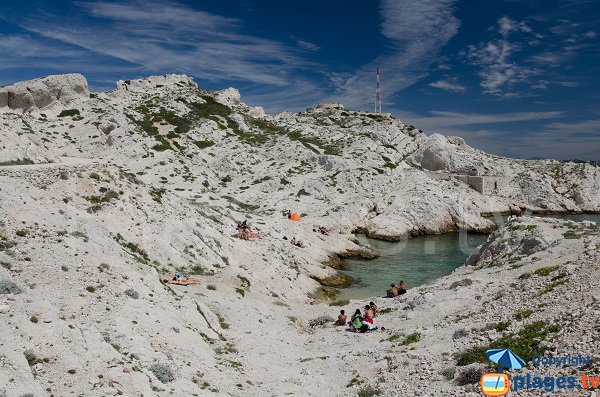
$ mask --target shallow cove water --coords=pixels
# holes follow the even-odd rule
[[[378,258],[371,260],[352,258],[344,260],[345,269],[341,272],[359,281],[348,288],[341,289],[336,299],[364,299],[377,296],[384,296],[391,283],[397,284],[401,279],[411,288],[432,282],[439,278],[447,275],[463,264],[472,251],[487,240],[488,235],[484,234],[464,233],[447,233],[449,234],[422,236],[398,242],[389,242],[370,239],[361,234],[357,236],[361,244],[368,244],[382,254]],[[588,220],[600,223],[600,214],[578,214],[576,215],[543,215],[548,217],[579,221]]]

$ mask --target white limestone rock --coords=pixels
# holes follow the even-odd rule
[[[241,101],[241,97],[240,92],[236,89],[231,87],[220,91],[215,92],[215,99],[216,101],[229,107],[234,107],[240,105]]]
[[[6,107],[10,109],[19,109],[23,110],[36,109],[42,109],[57,102],[62,105],[66,105],[78,100],[85,100],[89,99],[89,93],[87,81],[81,74],[67,74],[63,75],[55,75],[37,79],[16,83],[12,85],[0,88],[0,108]]]

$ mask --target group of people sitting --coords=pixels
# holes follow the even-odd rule
[[[393,298],[406,293],[407,289],[406,285],[402,279],[398,285],[397,287],[396,284],[391,284],[390,288],[386,291],[386,297],[389,298]]]
[[[163,278],[162,280],[164,283],[182,285],[186,286],[189,285],[193,285],[200,284],[200,281],[195,279],[191,278],[189,274],[185,274],[178,272],[170,279],[168,278]]]
[[[376,330],[379,328],[374,325],[374,319],[378,313],[378,308],[373,301],[368,304],[369,305],[365,305],[363,314],[360,310],[361,309],[357,309],[354,314],[348,322],[347,317],[344,310],[341,310],[337,320],[336,324],[342,326],[348,324],[353,331],[363,333]],[[384,327],[381,329],[384,330]]]
[[[259,233],[257,232],[252,232],[251,227],[248,223],[246,219],[242,223],[238,223],[237,228],[238,238],[248,240],[252,238],[259,238]]]

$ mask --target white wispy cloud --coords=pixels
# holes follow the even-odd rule
[[[537,75],[541,72],[536,68],[525,66],[516,62],[514,54],[521,50],[521,46],[515,42],[511,42],[510,37],[513,32],[531,33],[532,29],[527,26],[524,22],[519,22],[504,16],[498,20],[498,25],[497,30],[500,37],[496,39],[476,45],[472,45],[468,46],[467,59],[473,65],[480,67],[479,75],[482,79],[481,84],[485,92],[497,95],[507,96],[516,95],[515,93],[509,90],[518,83],[525,82],[533,76]]]
[[[475,113],[465,113],[446,111],[432,111],[427,115],[407,114],[401,119],[407,120],[412,124],[427,131],[442,131],[448,129],[454,129],[454,127],[458,127],[491,124],[528,121],[552,119],[563,116],[563,112],[559,111],[537,112],[517,112],[493,114]]]
[[[597,138],[600,139],[600,119],[591,119],[577,122],[561,123],[558,122],[546,124],[544,128],[546,132],[547,131],[552,131],[560,133],[588,133],[596,134]]]
[[[429,86],[447,91],[454,92],[465,92],[467,88],[459,84],[454,81],[448,80],[440,80],[429,84]]]
[[[468,47],[463,56],[468,63],[479,68],[480,84],[485,93],[506,97],[515,97],[529,95],[527,88],[544,89],[551,85],[575,86],[569,83],[563,84],[568,77],[561,76],[564,66],[574,61],[581,51],[593,48],[592,40],[596,37],[594,31],[584,30],[583,26],[570,20],[559,20],[541,33],[535,30],[525,21],[519,21],[503,16],[497,20],[497,24],[489,29],[494,33],[492,39]],[[544,20],[541,16],[530,18],[529,21]]]
[[[517,138],[512,125],[507,127],[505,123],[543,121],[564,117],[564,112],[518,112],[498,114],[465,113],[442,111],[432,111],[429,115],[405,114],[402,119],[429,133],[436,132],[449,136],[459,136],[465,139],[469,145],[490,153],[494,153],[510,157],[525,158],[541,157],[563,159],[577,159],[600,160],[600,119],[587,120],[576,122],[552,122],[544,124],[540,128],[533,127],[527,130],[521,127]]]
[[[502,16],[498,21],[500,34],[504,37],[508,37],[511,32],[532,32],[532,29],[527,25],[525,21],[516,21],[512,19],[507,16]]]
[[[381,26],[381,32],[388,40],[388,52],[379,56],[354,72],[347,78],[341,79],[339,74],[332,79],[339,100],[351,106],[363,106],[370,102],[371,97],[370,93],[374,92],[375,68],[380,65],[383,84],[382,96],[389,98],[401,90],[413,84],[426,76],[430,65],[435,61],[439,51],[458,31],[461,22],[453,15],[456,0],[421,0],[416,2],[411,0],[382,0],[380,8],[380,13],[383,19]]]
[[[28,19],[21,23],[23,27],[44,37],[60,41],[106,56],[112,57],[136,65],[150,73],[168,71],[188,73],[211,81],[238,80],[280,86],[285,86],[293,69],[307,66],[305,62],[282,43],[238,33],[240,21],[191,9],[176,3],[155,1],[130,3],[88,2],[77,3],[92,17],[100,19],[102,23],[86,24],[82,21],[74,24],[65,24],[55,18],[44,16]]]
[[[117,74],[127,72],[136,72],[136,67],[132,65],[113,64],[108,71],[103,63],[107,58],[98,57],[90,58],[89,53],[83,49],[65,44],[59,41],[22,34],[12,34],[10,35],[0,35],[0,53],[4,56],[0,57],[0,70],[21,70],[25,68],[47,72],[49,70],[63,72],[80,72],[84,70],[89,73],[110,73]],[[5,83],[11,83],[14,81],[6,81]]]
[[[318,45],[301,39],[297,39],[296,42],[301,48],[311,51],[317,51],[321,49]]]

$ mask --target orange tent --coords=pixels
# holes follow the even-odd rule
[[[300,215],[296,213],[292,213],[290,217],[290,220],[295,221],[300,221],[301,219]]]

